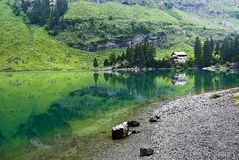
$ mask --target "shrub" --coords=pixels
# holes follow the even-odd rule
[[[108,20],[113,20],[113,16],[109,16]]]
[[[230,63],[228,62],[226,62],[225,66],[229,68],[230,68]]]
[[[221,95],[219,94],[214,94],[209,98],[212,99],[216,99],[221,97]]]

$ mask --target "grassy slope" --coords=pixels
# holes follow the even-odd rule
[[[0,45],[0,70],[52,70],[73,69],[92,68],[92,63],[94,58],[97,57],[101,63],[106,56],[107,58],[110,52],[99,53],[97,54],[89,53],[79,50],[73,49],[65,45],[65,44],[54,39],[54,37],[49,36],[46,31],[42,28],[37,26],[27,26],[23,21],[21,17],[16,17],[12,12],[9,6],[4,2],[6,1],[1,0],[0,3]]]
[[[65,19],[88,19],[92,18],[103,19],[108,19],[109,16],[113,16],[116,19],[122,19],[130,21],[135,20],[139,21],[162,22],[174,22],[177,20],[176,19],[165,12],[161,10],[152,8],[146,8],[138,5],[132,6],[123,5],[119,3],[115,2],[110,2],[103,4],[99,4],[83,1],[77,1],[79,2],[71,3],[69,5],[69,9],[65,16],[64,15]]]

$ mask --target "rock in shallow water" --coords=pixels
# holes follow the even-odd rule
[[[129,127],[127,122],[124,122],[112,128],[112,139],[121,139],[126,137],[127,135],[128,137]]]
[[[129,127],[136,127],[140,126],[140,122],[134,121],[135,120],[131,120],[127,122]]]
[[[150,148],[140,148],[140,155],[141,157],[145,156],[149,156],[153,154],[154,152],[154,150]]]

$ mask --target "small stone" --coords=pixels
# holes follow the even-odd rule
[[[136,129],[132,131],[132,134],[136,134],[140,133],[140,130]]]
[[[129,127],[136,127],[140,126],[140,122],[132,120],[131,120],[127,122]]]
[[[152,116],[149,120],[149,122],[154,123],[154,122],[158,122],[159,120],[155,115],[153,118]]]
[[[154,151],[153,149],[149,148],[140,148],[140,155],[141,157],[146,156],[148,156],[153,155]]]

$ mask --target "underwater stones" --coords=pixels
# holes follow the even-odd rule
[[[127,135],[128,137],[129,127],[127,122],[124,122],[112,128],[112,139],[114,140],[118,139],[122,139],[126,137]]]
[[[128,126],[131,127],[136,127],[140,126],[140,122],[132,120],[131,120],[127,122]]]
[[[153,154],[154,152],[154,150],[150,148],[140,148],[140,157],[147,156],[149,156]]]

